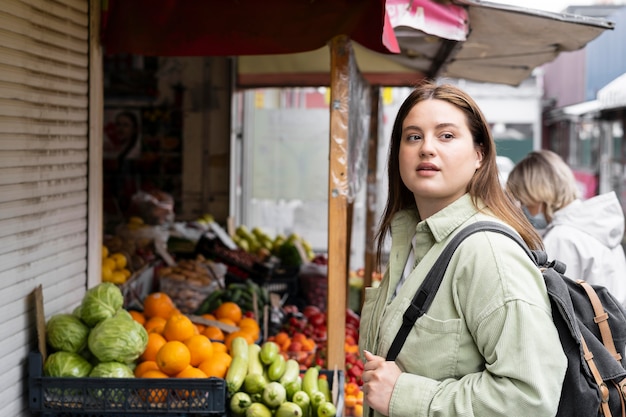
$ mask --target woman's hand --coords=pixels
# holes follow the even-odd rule
[[[364,367],[364,371],[362,376],[364,399],[370,407],[386,416],[389,416],[389,406],[394,386],[402,371],[401,371],[394,361],[386,361],[383,357],[375,355],[367,351],[364,351],[366,362]]]

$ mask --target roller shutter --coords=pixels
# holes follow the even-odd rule
[[[0,5],[0,300],[0,332],[3,336],[0,345],[0,416],[27,416],[25,359],[34,345],[35,332],[32,293],[35,287],[42,283],[47,316],[76,305],[84,293],[87,283],[89,110],[89,1],[83,0],[1,0]]]

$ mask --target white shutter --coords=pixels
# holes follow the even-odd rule
[[[43,287],[46,315],[69,311],[80,301],[87,285],[89,128],[89,0],[1,0],[0,5],[0,301],[0,358],[0,416],[29,416],[26,387],[26,362],[29,350],[36,348],[32,290],[41,283]]]

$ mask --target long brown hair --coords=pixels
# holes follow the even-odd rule
[[[403,122],[412,108],[421,101],[432,99],[443,100],[455,106],[465,113],[468,126],[472,134],[475,145],[480,147],[483,154],[482,164],[468,184],[467,191],[477,207],[479,198],[494,215],[508,224],[518,232],[531,249],[542,248],[541,239],[520,209],[503,190],[498,174],[495,144],[485,117],[473,99],[458,87],[447,84],[438,85],[433,81],[426,81],[416,87],[400,106],[392,129],[390,146],[388,156],[388,199],[376,234],[377,244],[377,259],[380,266],[383,245],[386,236],[390,231],[392,219],[396,213],[403,209],[416,208],[414,196],[401,179],[399,167],[399,151],[402,133]]]

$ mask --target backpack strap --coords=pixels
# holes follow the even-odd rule
[[[592,286],[584,280],[577,280],[576,282],[585,290],[593,308],[595,316],[593,321],[598,325],[603,343],[607,349],[618,362],[621,361],[622,357],[617,351],[615,347],[611,330],[608,321],[608,314],[605,310],[601,302]]]
[[[606,384],[603,380],[597,367],[593,359],[594,355],[588,348],[585,339],[581,333],[580,338],[583,350],[584,358],[588,365],[594,379],[599,389],[601,403],[600,404],[601,409],[604,417],[612,417],[608,402],[609,398],[609,389]]]
[[[480,221],[471,224],[457,233],[446,246],[418,289],[409,306],[403,316],[403,321],[401,326],[392,343],[386,356],[386,360],[391,361],[395,360],[414,324],[429,308],[439,288],[448,265],[455,250],[464,239],[474,233],[481,231],[489,231],[501,233],[517,241],[520,246],[524,248],[530,258],[535,260],[535,258],[522,239],[505,226],[496,222],[486,221]]]

